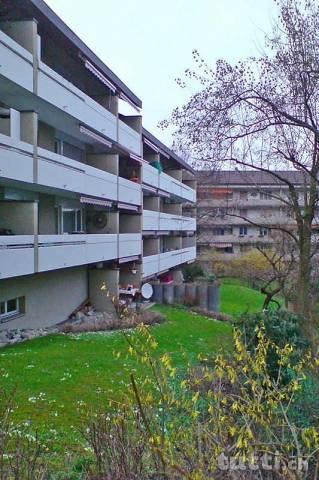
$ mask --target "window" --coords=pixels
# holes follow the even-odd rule
[[[80,148],[56,137],[55,141],[54,152],[58,154],[72,159],[78,161],[82,162],[84,153]]]
[[[264,227],[260,227],[259,230],[259,236],[263,237],[268,235],[268,228]]]
[[[68,233],[70,234],[75,233],[79,233],[84,231],[84,210],[80,209],[62,208],[61,221],[61,233]]]
[[[15,298],[13,299],[6,300],[4,301],[0,301],[0,323],[7,321],[11,318],[22,313],[23,309],[22,308],[22,298]]]
[[[260,192],[260,199],[263,200],[268,200],[272,199],[272,192],[270,191],[263,191],[265,192]]]
[[[239,235],[242,236],[247,235],[248,233],[248,227],[246,226],[241,226],[239,229]]]

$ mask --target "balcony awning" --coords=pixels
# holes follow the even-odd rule
[[[136,161],[137,162],[141,164],[144,162],[142,158],[137,155],[130,153],[129,155],[131,159]]]
[[[146,138],[144,137],[143,139],[145,144],[149,146],[151,149],[157,153],[159,153],[159,148],[158,148],[150,141]]]
[[[213,243],[209,245],[215,248],[226,248],[234,246],[230,243]]]
[[[112,206],[112,202],[110,201],[93,198],[89,197],[81,196],[80,199],[80,203],[92,205],[102,206],[106,207],[110,207]]]
[[[86,59],[84,63],[85,67],[95,76],[105,85],[114,93],[115,93],[117,89],[115,85],[106,78],[93,64]]]
[[[144,183],[142,184],[142,188],[145,192],[146,191],[153,193],[156,193],[156,187],[150,186]]]
[[[107,146],[107,147],[112,148],[112,143],[103,137],[94,132],[87,128],[82,125],[80,125],[80,132],[90,137],[99,143],[100,143]]]
[[[133,211],[138,211],[139,207],[134,205],[122,203],[118,203],[118,208],[121,209]]]
[[[120,98],[121,99],[126,102],[130,104],[137,112],[140,112],[140,108],[131,100],[130,100],[128,96],[127,96],[122,92],[121,91],[119,96]]]

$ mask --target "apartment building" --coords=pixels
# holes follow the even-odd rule
[[[245,252],[258,245],[265,248],[275,244],[277,231],[276,227],[285,226],[293,229],[295,224],[291,210],[286,203],[288,187],[287,183],[266,172],[252,171],[225,171],[213,172],[201,171],[198,177],[198,204],[197,208],[198,216],[198,243],[199,255],[203,260],[207,253],[215,252],[221,255],[226,259]],[[277,171],[280,177],[299,187],[301,195],[305,188],[305,181],[304,176],[301,172],[293,171]]]
[[[117,298],[126,297],[134,289],[139,289],[144,281],[159,280],[170,270],[174,279],[180,278],[180,266],[196,258],[196,190],[194,172],[183,160],[142,127],[141,101],[62,21],[42,0],[3,0],[0,7],[0,328],[14,328],[47,326],[64,320],[88,298],[98,310],[108,310],[110,301],[105,289]],[[123,106],[131,108],[129,116]]]

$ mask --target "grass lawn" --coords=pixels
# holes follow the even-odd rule
[[[262,309],[264,297],[261,293],[244,285],[242,285],[238,279],[225,279],[221,286],[221,311],[231,315],[237,317],[243,313],[251,313],[259,311]]]
[[[100,403],[119,398],[129,383],[129,374],[135,370],[137,376],[142,374],[141,367],[132,358],[127,356],[128,346],[122,332],[83,334],[75,336],[57,335],[37,339],[1,350],[0,359],[1,386],[7,389],[16,388],[16,396],[17,408],[13,417],[18,421],[29,421],[42,432],[52,429],[57,431],[56,445],[63,448],[72,444],[76,437],[81,421],[81,412],[83,402],[93,409]],[[216,352],[221,348],[228,349],[231,344],[231,325],[205,318],[182,309],[161,306],[155,307],[167,316],[167,321],[160,325],[152,327],[152,331],[159,344],[159,353],[170,352],[176,366],[183,367],[185,361],[183,353],[194,363],[199,353],[208,354]],[[116,352],[122,353],[118,359]]]

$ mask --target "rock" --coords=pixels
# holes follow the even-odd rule
[[[85,316],[83,312],[80,311],[76,313],[76,321],[79,321],[80,322],[84,320],[85,318]]]

